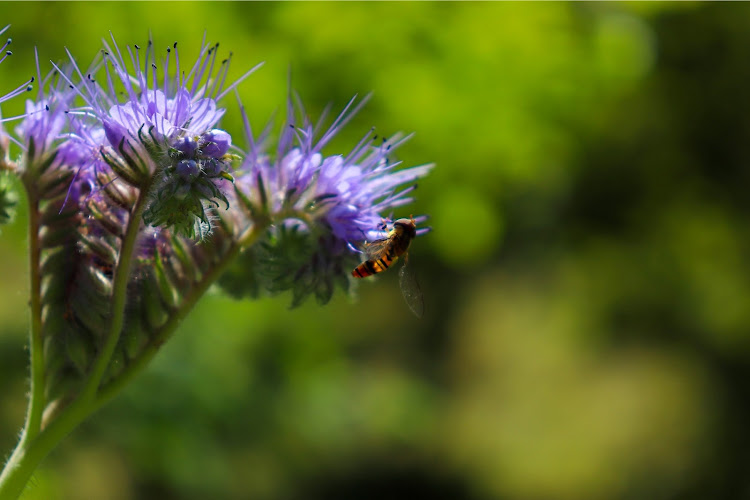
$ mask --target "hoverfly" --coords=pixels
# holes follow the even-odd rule
[[[386,238],[366,243],[363,249],[367,259],[352,271],[352,277],[362,278],[385,271],[403,254],[404,263],[399,272],[399,283],[404,298],[408,306],[417,317],[421,318],[424,311],[424,302],[421,290],[412,266],[408,266],[408,249],[416,234],[416,224],[413,218],[408,219],[404,218],[395,221]]]

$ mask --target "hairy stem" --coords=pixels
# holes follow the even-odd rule
[[[30,286],[30,368],[31,374],[29,403],[26,421],[23,432],[22,441],[32,439],[39,433],[45,404],[44,397],[44,385],[45,372],[43,356],[41,289],[41,274],[40,265],[41,253],[39,235],[40,222],[39,217],[39,201],[34,189],[24,183],[26,187],[29,210],[28,216],[29,222],[29,264]]]
[[[114,275],[111,314],[109,318],[111,322],[104,345],[101,351],[95,360],[80,397],[89,400],[94,398],[119,340],[124,322],[124,315],[127,299],[127,288],[138,234],[141,222],[141,217],[148,198],[149,186],[145,186],[141,191],[134,207],[129,217],[127,229],[123,240]]]
[[[131,213],[119,256],[114,279],[110,327],[103,347],[93,365],[85,386],[79,396],[60,412],[44,429],[40,431],[44,400],[43,388],[44,366],[42,356],[39,257],[39,231],[38,204],[33,190],[27,185],[30,207],[30,212],[31,296],[32,327],[31,333],[32,389],[27,420],[20,442],[7,462],[0,477],[0,500],[10,500],[18,497],[41,460],[71,431],[100,406],[93,401],[118,341],[124,320],[128,280],[142,213],[145,207],[148,189],[143,189]]]
[[[33,473],[39,464],[59,442],[89,415],[93,409],[93,405],[79,399],[66,408],[61,414],[32,439],[28,440],[23,440],[15,450],[7,462],[0,477],[0,500],[13,500],[19,497]]]
[[[0,476],[0,499],[18,497],[33,469],[26,475],[22,467],[23,461],[27,460],[29,443],[33,442],[40,432],[43,411],[45,406],[44,395],[44,380],[45,376],[43,354],[41,307],[41,281],[40,266],[41,252],[39,236],[40,223],[39,200],[32,180],[24,178],[22,183],[27,194],[29,231],[30,319],[30,370],[31,374],[29,402],[24,427],[18,444],[6,463]]]
[[[115,380],[99,389],[99,384],[104,373],[104,369],[92,371],[92,375],[87,384],[87,389],[94,387],[89,397],[79,397],[70,404],[33,439],[22,440],[8,461],[0,477],[0,500],[12,500],[17,498],[23,491],[27,482],[38,465],[59,442],[87,417],[114,397],[135,376],[141,372],[158,351],[159,347],[170,338],[180,323],[187,315],[209,287],[216,281],[241,251],[255,243],[266,230],[268,224],[255,224],[231,247],[222,260],[206,273],[185,298],[180,307],[158,331],[154,340],[138,358],[126,368]],[[132,218],[123,245],[123,249],[115,276],[121,275],[126,272],[123,255],[131,260],[135,237],[130,235],[130,228],[134,223]],[[117,335],[113,341],[110,335],[107,341],[107,348],[111,347],[107,359],[111,356],[119,336],[123,321],[124,296],[120,312],[119,327],[109,329]],[[141,206],[132,212],[140,218]],[[113,313],[118,310],[113,305]]]
[[[96,403],[99,407],[104,404],[117,394],[135,376],[143,370],[165,342],[169,339],[180,323],[188,314],[205,292],[222,274],[234,260],[240,252],[254,244],[266,230],[267,224],[255,224],[249,230],[242,235],[239,244],[234,244],[222,260],[218,263],[207,273],[200,280],[185,297],[181,305],[170,317],[164,325],[159,328],[153,339],[139,356],[128,365],[118,376],[115,380],[102,388],[97,397]]]

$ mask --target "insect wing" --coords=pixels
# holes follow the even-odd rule
[[[411,311],[419,318],[423,317],[424,309],[424,298],[413,267],[408,265],[408,259],[406,259],[399,272],[399,277],[400,287],[404,298]]]
[[[387,238],[365,243],[363,250],[366,256],[367,260],[378,260],[386,251],[390,240]]]

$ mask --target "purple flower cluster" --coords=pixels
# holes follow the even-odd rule
[[[30,234],[31,394],[27,423],[18,446],[0,477],[0,491],[19,495],[32,468],[71,427],[110,398],[156,353],[197,301],[215,281],[233,295],[256,295],[262,289],[271,293],[291,291],[293,307],[313,295],[321,305],[329,301],[336,287],[348,288],[360,244],[381,234],[382,215],[411,201],[416,180],[430,172],[431,164],[399,170],[391,155],[408,137],[398,136],[379,141],[369,133],[346,155],[329,155],[322,150],[367,100],[354,105],[354,98],[321,137],[302,111],[289,104],[288,117],[273,155],[264,150],[266,133],[256,142],[243,109],[250,150],[244,154],[218,122],[225,113],[218,103],[259,66],[225,87],[230,59],[217,62],[217,45],[203,43],[195,63],[183,68],[175,42],[158,61],[153,44],[120,47],[113,38],[85,70],[69,52],[67,64],[57,64],[44,78],[36,56],[37,75],[26,84],[0,98],[0,103],[30,89],[31,82],[37,80],[37,97],[27,101],[24,115],[0,120],[0,124],[14,120],[15,137],[0,129],[0,224],[9,221],[15,198],[4,176],[16,175],[27,194]],[[407,237],[397,249],[395,231],[387,244],[404,254],[412,237],[429,229],[411,227]],[[9,161],[12,142],[21,149],[17,162]]]
[[[79,141],[75,135],[71,141],[64,140],[71,134],[67,129],[69,122],[67,112],[73,102],[75,96],[74,92],[53,71],[42,80],[38,55],[35,51],[38,83],[38,90],[36,99],[26,99],[26,112],[23,119],[15,130],[19,143],[27,155],[25,162],[27,168],[32,169],[36,168],[52,155],[56,156],[60,153],[66,153],[57,158],[57,163],[61,165],[73,166],[78,164],[70,161],[85,155],[83,151],[74,151],[78,148]],[[72,125],[76,128],[84,127],[83,123]],[[58,147],[63,147],[60,152]]]
[[[320,126],[313,126],[306,116],[302,116],[302,125],[295,126],[292,119],[296,111],[290,101],[287,124],[283,129],[274,158],[263,149],[264,140],[255,141],[246,116],[246,133],[251,147],[240,169],[238,188],[245,191],[248,199],[256,201],[256,211],[267,211],[274,218],[292,218],[305,225],[312,224],[325,227],[339,240],[350,245],[382,236],[383,215],[414,200],[409,194],[416,188],[416,181],[427,174],[434,165],[429,164],[398,170],[400,162],[390,160],[391,154],[411,136],[397,136],[381,140],[369,133],[346,155],[324,155],[322,150],[366,102],[367,98],[355,106],[355,99],[351,100],[322,136],[316,140],[315,132]],[[429,228],[421,228],[417,234],[423,234]]]
[[[254,296],[259,285],[273,293],[286,290],[292,290],[292,307],[300,304],[310,295],[314,295],[319,303],[324,304],[331,298],[336,285],[348,290],[350,270],[362,259],[359,248],[367,241],[383,237],[383,215],[412,201],[411,194],[416,187],[415,181],[430,172],[431,164],[396,170],[400,163],[391,159],[392,152],[410,138],[398,136],[380,140],[370,132],[346,155],[326,155],[322,150],[365,103],[367,98],[356,105],[353,99],[320,137],[316,139],[316,132],[321,129],[321,122],[314,126],[304,113],[301,105],[295,107],[290,99],[288,105],[287,122],[283,127],[274,155],[265,150],[267,131],[259,139],[254,138],[247,116],[243,114],[249,149],[236,175],[236,192],[251,217],[272,222],[266,242],[253,252],[247,252],[247,260],[260,264],[260,271],[243,279],[251,284],[245,292],[237,280],[227,285],[237,294],[248,293]],[[421,235],[430,229],[423,227],[416,231]],[[300,119],[295,126],[294,118],[298,114]],[[426,218],[418,217],[416,222],[423,222]]]
[[[130,67],[113,37],[111,45],[107,44],[99,57],[84,72],[70,53],[70,64],[63,66],[53,64],[54,69],[43,81],[38,74],[40,84],[37,99],[27,101],[26,113],[16,129],[17,142],[26,153],[25,167],[32,170],[45,163],[53,154],[55,165],[75,172],[75,180],[69,192],[70,202],[81,204],[102,178],[110,180],[120,179],[139,189],[148,189],[155,195],[143,217],[152,226],[174,227],[178,233],[195,236],[197,229],[209,225],[206,209],[226,200],[224,193],[233,177],[229,174],[233,157],[227,153],[232,140],[228,133],[215,127],[224,113],[217,103],[258,67],[254,68],[225,88],[229,59],[217,63],[217,45],[202,45],[198,58],[190,69],[181,67],[176,43],[167,49],[164,61],[157,61],[152,42],[143,51],[138,45],[125,47]],[[187,76],[181,69],[189,69]]]
[[[321,273],[349,274],[343,261],[355,259],[362,243],[382,236],[383,221],[393,210],[411,202],[417,180],[430,172],[431,164],[402,169],[392,153],[410,137],[397,135],[385,140],[369,133],[345,155],[324,153],[323,149],[369,99],[352,99],[328,128],[321,134],[323,120],[314,126],[301,107],[288,102],[287,119],[273,153],[267,152],[267,133],[256,139],[242,109],[249,149],[246,153],[233,146],[231,134],[218,127],[225,110],[218,103],[260,65],[256,66],[225,88],[230,59],[217,60],[218,45],[203,44],[194,63],[183,68],[176,43],[167,48],[162,60],[157,60],[152,41],[143,49],[137,45],[120,47],[113,38],[85,70],[70,53],[67,65],[53,64],[54,69],[42,79],[37,56],[38,98],[27,102],[25,115],[16,128],[16,143],[25,151],[23,168],[29,171],[55,169],[72,177],[63,206],[79,209],[88,221],[87,212],[108,213],[110,220],[126,222],[136,199],[148,196],[139,213],[149,230],[142,238],[144,252],[152,254],[173,234],[204,240],[222,211],[245,227],[232,227],[236,237],[255,224],[270,224],[269,244],[281,250],[283,235],[298,239],[303,252],[289,253],[296,277],[307,273],[315,283],[322,280]],[[422,234],[430,228],[420,227],[416,234]]]

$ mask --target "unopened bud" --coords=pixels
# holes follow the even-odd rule
[[[220,175],[223,169],[223,166],[220,161],[214,158],[210,158],[203,163],[203,170],[206,175],[207,176],[212,178],[217,177]]]
[[[219,129],[214,129],[201,136],[201,151],[204,156],[219,158],[227,153],[228,150],[231,145],[231,135],[224,131]]]
[[[176,173],[183,181],[187,183],[191,183],[197,179],[200,174],[200,168],[197,163],[193,160],[182,160],[177,163],[176,169]]]
[[[178,140],[174,146],[174,148],[181,152],[185,158],[192,158],[198,148],[198,144],[196,140],[189,136],[185,136]]]

